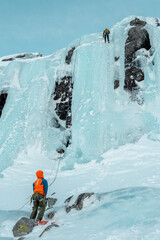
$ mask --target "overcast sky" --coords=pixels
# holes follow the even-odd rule
[[[0,56],[3,56],[16,53],[29,52],[39,52],[45,55],[51,54],[57,50],[67,46],[72,41],[86,34],[101,32],[106,28],[111,28],[114,24],[131,15],[154,17],[160,18],[160,0],[0,0]]]

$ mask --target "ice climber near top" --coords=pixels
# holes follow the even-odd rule
[[[103,37],[105,41],[106,44],[106,36],[109,44],[110,43],[109,38],[110,30],[106,28],[103,32]]]
[[[48,183],[46,179],[44,179],[43,171],[40,170],[36,172],[37,179],[33,184],[33,190],[34,192],[31,198],[32,201],[33,199],[33,208],[32,212],[30,216],[30,219],[35,219],[37,214],[38,208],[39,206],[40,208],[39,213],[37,219],[37,221],[41,221],[43,217],[45,210],[45,201],[48,189]]]

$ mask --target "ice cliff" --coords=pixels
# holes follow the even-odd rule
[[[45,153],[48,158],[53,159],[57,151],[65,152],[63,163],[64,168],[72,168],[75,162],[84,163],[93,159],[100,160],[100,155],[109,149],[118,147],[128,142],[132,143],[135,142],[148,132],[153,133],[159,131],[159,90],[160,86],[159,75],[159,24],[158,19],[130,17],[115,25],[111,30],[111,44],[104,44],[101,33],[95,34],[87,35],[73,42],[66,48],[46,57],[39,54],[22,54],[1,58],[0,67],[0,90],[1,94],[0,101],[1,106],[0,131],[0,171],[13,164],[14,160],[20,152],[27,151],[28,147],[38,144]]]
[[[32,193],[32,183],[35,179],[35,171],[42,168],[49,183],[57,176],[54,186],[49,187],[49,197],[55,191],[57,200],[55,219],[61,227],[56,234],[57,239],[73,239],[72,236],[79,239],[106,239],[144,239],[159,239],[159,193],[160,181],[159,174],[160,164],[159,160],[160,148],[160,76],[160,43],[160,23],[158,19],[131,16],[118,23],[111,29],[110,44],[105,44],[101,33],[86,35],[74,41],[67,47],[47,56],[37,53],[22,53],[0,58],[0,190],[1,194],[0,215],[0,231],[0,236],[12,236],[12,228],[18,218],[24,216],[29,217],[31,207],[28,202],[29,197]],[[84,203],[84,208],[89,206],[89,210],[82,210],[84,213],[75,213],[75,201],[78,195],[93,192],[96,198]],[[73,195],[70,211],[67,216],[63,211],[64,200]],[[33,230],[33,234],[30,239],[36,239],[37,232]],[[46,239],[52,239],[50,234]],[[79,226],[84,230],[82,234]]]

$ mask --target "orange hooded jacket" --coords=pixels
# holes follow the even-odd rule
[[[48,187],[47,179],[46,181],[44,178],[43,171],[40,170],[36,172],[37,179],[33,184],[33,189],[34,193],[39,193],[45,196],[47,195]]]

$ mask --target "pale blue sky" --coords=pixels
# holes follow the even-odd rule
[[[111,28],[116,23],[126,17],[132,15],[154,17],[160,18],[160,0],[0,0],[0,56],[3,56],[16,53],[27,52],[39,52],[46,55],[50,54],[61,48],[66,47],[69,43],[83,35],[98,32],[102,32],[104,28]]]

